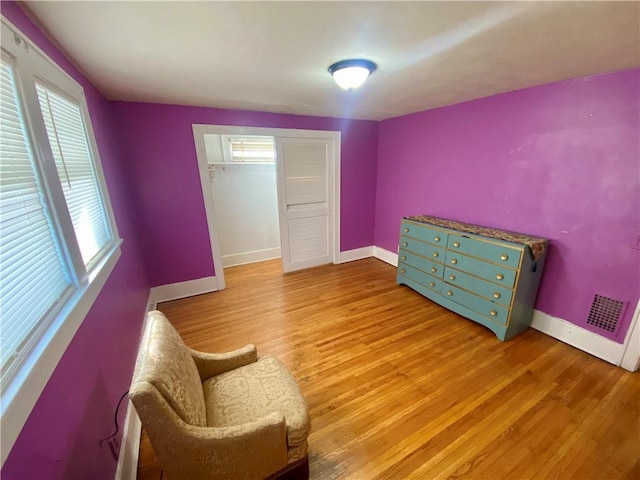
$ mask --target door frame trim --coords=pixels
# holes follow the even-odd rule
[[[225,281],[222,262],[222,257],[219,245],[218,234],[213,195],[211,191],[204,138],[204,134],[233,135],[257,135],[293,138],[312,138],[333,140],[334,146],[333,191],[333,206],[331,217],[333,224],[333,251],[332,260],[334,264],[340,263],[340,195],[341,159],[340,152],[341,132],[328,130],[310,130],[264,127],[238,126],[203,124],[193,124],[192,126],[205,212],[207,221],[214,268],[219,290],[225,289]]]

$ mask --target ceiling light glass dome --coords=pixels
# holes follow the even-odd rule
[[[351,90],[361,86],[372,72],[376,70],[377,66],[374,62],[363,59],[348,59],[332,64],[328,69],[329,72],[340,87],[347,90]]]

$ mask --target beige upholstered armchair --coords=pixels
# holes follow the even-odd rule
[[[130,396],[164,471],[171,480],[186,479],[261,479],[286,471],[306,461],[310,419],[304,399],[295,381],[284,365],[274,357],[266,356],[258,359],[255,345],[250,345],[227,354],[207,354],[194,351],[186,346],[177,332],[160,311],[149,312],[130,392]]]

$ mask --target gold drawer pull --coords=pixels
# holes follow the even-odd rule
[[[502,274],[497,274],[496,277],[498,280],[502,280],[504,279],[504,275]]]
[[[452,274],[448,277],[452,280],[455,280],[456,276],[455,278],[455,275]]]
[[[433,252],[433,257],[437,257],[436,258],[439,256],[438,252]]]
[[[460,247],[460,242],[456,241],[453,244],[453,246],[457,248]]]
[[[493,294],[494,298],[499,299],[501,296],[502,295],[498,292],[496,292]]]
[[[430,282],[429,285],[429,287],[435,287],[435,282]]]
[[[448,292],[447,290],[447,295],[450,296],[454,295],[453,294],[453,292],[449,290]]]
[[[455,265],[456,263],[457,265],[457,259],[453,258],[452,260],[451,258],[451,263]]]
[[[407,248],[408,244],[407,242],[403,242],[402,244],[405,248],[406,246]]]
[[[435,242],[440,242],[440,237],[438,236],[437,235],[434,239]]]
[[[508,255],[504,254],[500,256],[501,260],[505,261],[508,260]]]
[[[490,315],[495,317],[496,315],[497,317],[497,311],[495,310],[491,310],[490,313]]]
[[[436,273],[437,271],[438,270],[434,267],[432,267],[431,270],[432,273]]]
[[[404,269],[401,269],[401,273],[406,273],[406,269],[402,268]]]
[[[406,258],[406,255],[402,255],[401,259],[402,257],[402,260],[406,260],[407,256]]]
[[[407,233],[411,230],[408,228],[404,228],[404,232]]]

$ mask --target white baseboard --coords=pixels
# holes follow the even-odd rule
[[[371,246],[367,246],[356,249],[340,252],[340,263],[345,263],[362,259],[372,257],[373,255],[373,250],[375,247]]]
[[[554,338],[577,348],[615,365],[620,365],[621,363],[624,351],[624,345],[613,341],[580,327],[560,318],[554,317],[538,310],[534,310],[531,327]]]
[[[625,339],[625,350],[620,365],[627,370],[633,372],[637,371],[640,366],[640,299],[638,302]]]
[[[115,480],[136,480],[140,445],[140,439],[142,426],[141,421],[130,399],[127,403],[127,410],[123,427],[123,433],[121,441],[121,445],[118,457],[118,462],[115,476]],[[146,325],[147,314],[156,308],[156,302],[152,299],[153,293],[150,291],[146,309],[139,337],[138,348],[136,352],[136,357],[140,348],[140,344]]]
[[[389,251],[377,246],[373,246],[373,256],[385,262],[397,267],[398,263],[398,254]]]
[[[218,283],[215,276],[199,278],[198,279],[175,283],[151,288],[150,299],[150,304],[155,304],[163,302],[211,292],[218,290]]]
[[[118,463],[115,478],[117,480],[136,480],[140,445],[140,441],[142,425],[139,417],[131,401],[129,401],[123,429],[123,434]]]
[[[281,248],[279,247],[265,249],[237,254],[223,255],[222,258],[223,267],[237,266],[281,257]]]

